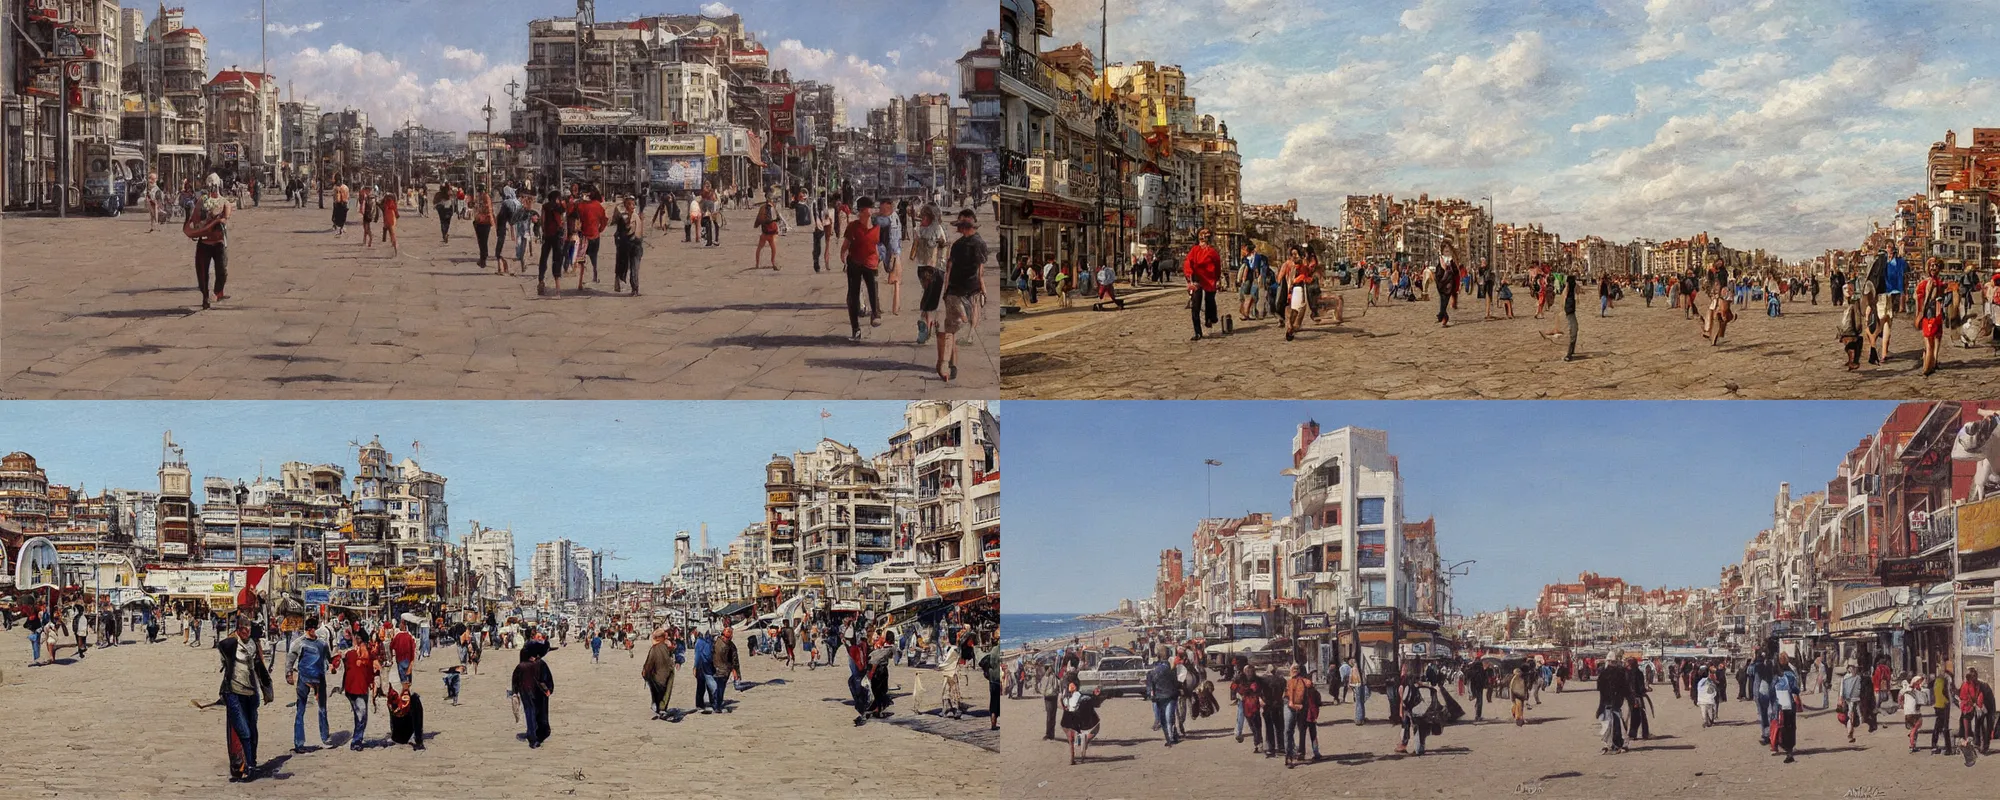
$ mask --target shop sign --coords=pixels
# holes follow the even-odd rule
[[[1883,559],[1878,570],[1884,587],[1937,583],[1951,580],[1955,574],[1953,560],[1949,552],[1943,552],[1919,558]]]
[[[1848,619],[1879,611],[1896,605],[1894,594],[1890,589],[1884,588],[1863,593],[1844,602],[1842,608],[1842,619]]]
[[[1310,629],[1317,629],[1321,630],[1330,628],[1330,619],[1328,614],[1320,613],[1302,615],[1301,620],[1301,628]]]
[[[1358,615],[1359,623],[1363,625],[1386,625],[1391,623],[1395,615],[1395,610],[1391,608],[1374,608],[1370,609],[1362,609]]]
[[[1956,511],[1957,527],[1957,546],[1960,572],[1970,572],[2000,568],[2000,495],[1979,501],[1958,506]]]
[[[1021,211],[1023,217],[1075,223],[1085,222],[1086,216],[1082,209],[1072,205],[1043,201],[1030,201],[1022,202]]]
[[[788,491],[778,491],[768,493],[768,503],[784,504],[793,502],[793,493]]]
[[[673,135],[671,136],[646,136],[646,155],[651,156],[674,155],[703,155],[706,147],[705,137],[697,135]]]
[[[74,31],[64,28],[56,28],[53,49],[53,57],[60,60],[81,59],[88,57],[84,47]]]

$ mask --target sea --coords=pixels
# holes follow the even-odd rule
[[[1014,650],[1032,642],[1051,639],[1066,639],[1089,632],[1119,626],[1119,621],[1103,619],[1080,619],[1076,613],[1011,614],[1002,613],[1001,618],[1002,650]]]

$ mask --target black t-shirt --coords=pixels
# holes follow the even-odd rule
[[[946,294],[956,296],[970,296],[980,292],[980,270],[989,255],[988,245],[976,234],[961,237],[951,245],[948,261],[948,272],[946,282]]]
[[[24,620],[24,625],[30,633],[38,633],[42,630],[46,623],[41,614],[31,614]]]
[[[810,204],[804,201],[798,201],[792,204],[795,213],[795,222],[798,226],[805,227],[810,227],[812,224],[812,210]]]
[[[1565,283],[1564,298],[1564,314],[1573,316],[1576,312],[1576,285],[1577,281],[1575,277],[1571,276]]]

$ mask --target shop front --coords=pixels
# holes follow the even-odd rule
[[[1053,261],[1059,266],[1076,264],[1084,259],[1087,251],[1083,233],[1088,217],[1082,206],[1047,195],[1036,195],[1022,202],[1015,230],[1013,253],[1026,256],[1037,266]]]

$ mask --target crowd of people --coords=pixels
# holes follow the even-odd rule
[[[1194,341],[1233,330],[1233,322],[1282,317],[1284,340],[1293,342],[1309,317],[1317,325],[1330,304],[1333,326],[1347,322],[1341,294],[1324,292],[1325,287],[1359,289],[1370,307],[1392,302],[1437,303],[1436,324],[1448,328],[1464,297],[1484,302],[1484,320],[1513,319],[1516,284],[1535,301],[1535,320],[1559,312],[1564,324],[1542,335],[1567,346],[1562,360],[1574,360],[1581,327],[1577,315],[1577,295],[1594,287],[1602,318],[1633,293],[1649,308],[1658,300],[1697,322],[1702,340],[1719,347],[1740,310],[1762,303],[1766,317],[1782,317],[1787,303],[1819,304],[1823,291],[1841,311],[1835,336],[1846,353],[1847,370],[1858,370],[1864,354],[1868,364],[1887,363],[1898,316],[1907,320],[1920,338],[1919,369],[1926,376],[1938,369],[1941,343],[1950,335],[1962,347],[2000,346],[2000,275],[1950,274],[1941,260],[1932,257],[1919,271],[1894,249],[1854,255],[1822,273],[1782,274],[1775,269],[1733,269],[1718,259],[1683,274],[1589,274],[1574,264],[1532,263],[1524,274],[1505,276],[1484,261],[1468,264],[1448,243],[1435,263],[1413,264],[1403,259],[1324,267],[1316,248],[1305,243],[1284,246],[1280,263],[1251,243],[1244,242],[1230,269],[1205,228],[1180,260]],[[1121,277],[1134,287],[1166,282],[1169,258],[1150,252],[1134,258],[1123,277],[1106,265],[1097,269],[1048,257],[1038,266],[1023,254],[1010,269],[1009,283],[1025,306],[1037,306],[1045,294],[1067,309],[1075,296],[1098,296],[1097,311],[1124,310],[1116,286]],[[1234,318],[1217,314],[1217,295],[1232,290],[1238,294]]]
[[[1351,703],[1355,725],[1365,725],[1371,694],[1385,694],[1389,722],[1401,730],[1393,753],[1421,756],[1427,752],[1428,741],[1459,721],[1483,722],[1487,704],[1501,698],[1510,702],[1508,725],[1529,725],[1529,711],[1543,702],[1543,692],[1563,693],[1574,680],[1591,682],[1602,755],[1628,754],[1632,742],[1652,739],[1659,695],[1668,692],[1698,709],[1703,728],[1721,724],[1732,690],[1739,701],[1754,703],[1758,745],[1789,764],[1797,761],[1800,717],[1809,710],[1833,711],[1851,743],[1857,729],[1889,725],[1880,715],[1900,713],[1911,754],[1924,751],[1926,729],[1930,754],[1963,754],[1968,765],[1989,751],[1997,722],[1994,689],[1970,668],[1959,681],[1947,661],[1899,675],[1893,672],[1887,655],[1865,652],[1843,666],[1826,653],[1799,658],[1769,648],[1747,657],[1684,658],[1649,657],[1616,648],[1599,656],[1492,656],[1472,659],[1406,658],[1369,676],[1356,659],[1315,663],[1302,652],[1271,661],[1268,654],[1205,654],[1199,643],[1140,639],[1125,649],[1079,641],[1046,653],[1028,647],[1005,664],[1010,696],[1040,693],[1046,708],[1044,740],[1067,740],[1071,765],[1088,760],[1090,743],[1102,736],[1104,692],[1086,681],[1083,674],[1103,653],[1137,653],[1147,664],[1142,693],[1151,706],[1152,728],[1170,748],[1186,739],[1189,722],[1221,713],[1224,701],[1234,707],[1234,739],[1267,758],[1283,758],[1287,768],[1320,760],[1319,731],[1325,706]]]

